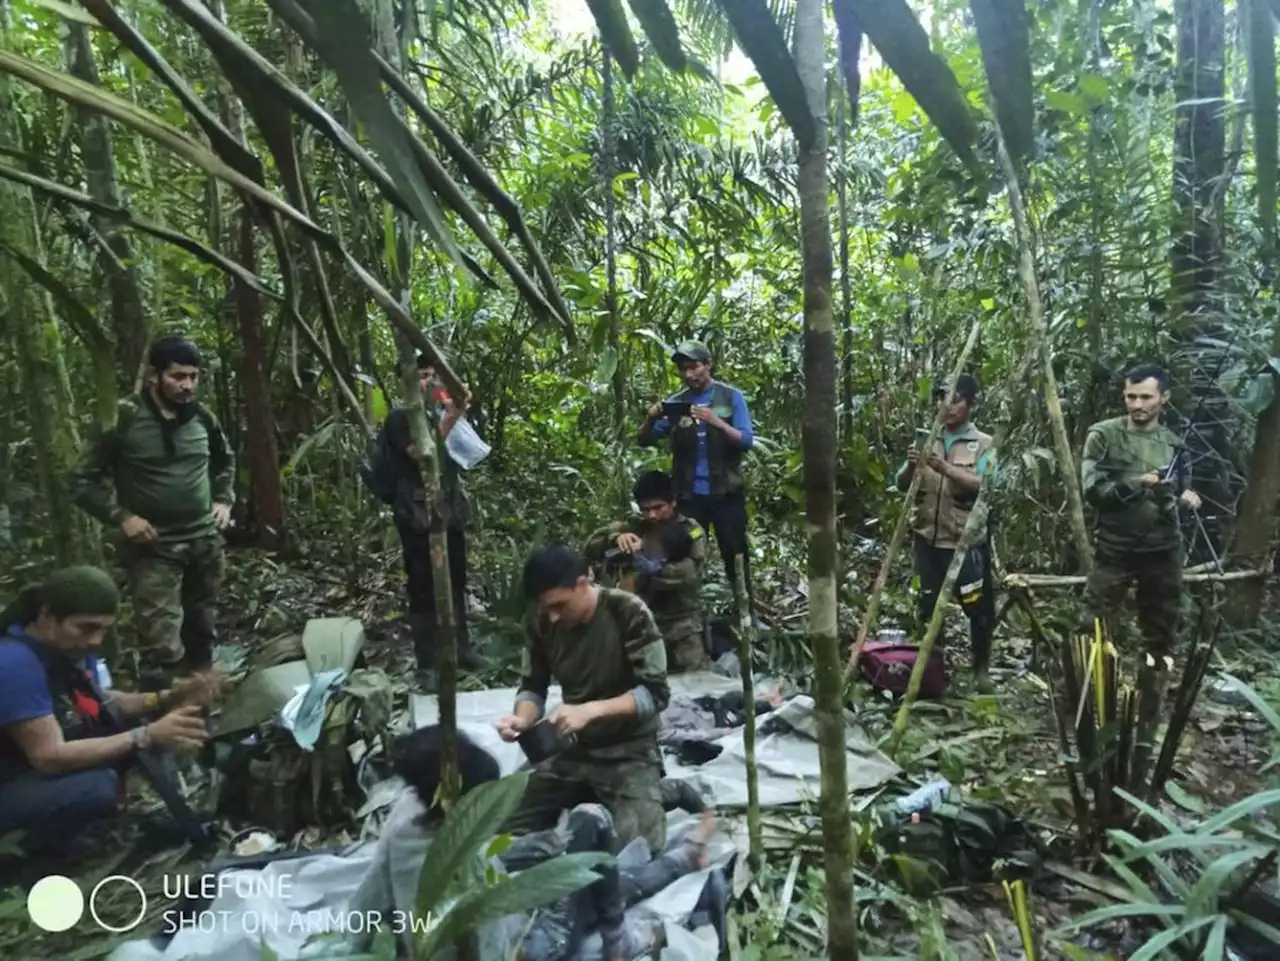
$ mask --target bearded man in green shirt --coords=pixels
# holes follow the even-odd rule
[[[1183,555],[1178,509],[1199,510],[1202,500],[1190,486],[1190,472],[1182,443],[1161,421],[1161,414],[1170,397],[1168,373],[1156,364],[1142,364],[1132,369],[1125,377],[1124,394],[1127,415],[1095,423],[1088,431],[1082,460],[1082,490],[1085,501],[1097,509],[1095,563],[1086,588],[1086,604],[1090,618],[1104,618],[1124,601],[1130,584],[1136,584],[1137,618],[1149,653],[1160,658],[1172,653],[1178,627],[1182,583]]]
[[[182,337],[171,336],[156,341],[149,350],[146,384],[137,396],[120,402],[115,426],[93,439],[73,477],[76,503],[99,522],[122,533],[121,558],[129,576],[145,684],[163,688],[178,674],[209,667],[215,638],[216,603],[223,562],[221,529],[229,525],[234,494],[234,458],[215,416],[196,399],[202,363],[199,347]]]
[[[618,851],[635,837],[644,836],[652,852],[664,849],[666,822],[662,801],[661,762],[657,740],[660,714],[670,699],[665,645],[647,605],[634,594],[591,584],[586,559],[571,547],[556,544],[535,550],[524,566],[523,588],[532,609],[524,622],[527,637],[520,683],[512,712],[495,722],[502,739],[513,742],[542,719],[552,678],[561,685],[563,703],[546,718],[559,734],[563,748],[536,766],[521,804],[506,829],[513,835],[553,827],[562,811],[583,803],[602,803],[614,818]]]

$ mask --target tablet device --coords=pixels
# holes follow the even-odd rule
[[[689,402],[665,401],[662,404],[664,417],[669,421],[674,422],[691,415],[692,404]]]

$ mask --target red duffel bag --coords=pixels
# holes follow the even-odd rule
[[[919,654],[919,649],[913,644],[870,640],[865,643],[859,662],[860,671],[873,687],[899,695],[905,694]],[[946,689],[946,677],[943,651],[936,645],[930,655],[922,678],[919,696],[930,699],[942,697]]]

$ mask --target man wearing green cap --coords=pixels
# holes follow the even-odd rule
[[[110,690],[109,675],[96,655],[118,612],[119,596],[111,577],[96,567],[76,567],[58,571],[41,584],[26,589],[0,615],[0,835],[17,829],[26,833],[22,843],[25,854],[58,852],[87,824],[114,813],[121,798],[121,773],[126,762],[137,751],[155,747],[182,748],[199,746],[207,737],[199,707],[213,696],[220,680],[214,675],[192,675],[162,693],[138,694]],[[156,718],[125,730],[127,722]]]
[[[74,478],[77,503],[94,518],[124,534],[121,557],[130,579],[142,670],[161,686],[184,667],[199,669],[210,665],[215,637],[215,609],[222,567],[221,529],[229,525],[233,491],[234,465],[231,450],[214,416],[195,398],[202,358],[196,345],[181,337],[165,337],[150,347],[146,385],[137,397],[121,403],[115,428],[105,432],[88,448]]]
[[[735,559],[741,554],[748,588],[750,584],[749,557],[747,550],[747,522],[742,467],[743,454],[754,446],[750,413],[741,391],[712,377],[713,358],[706,345],[696,341],[685,341],[671,354],[686,389],[651,407],[637,434],[640,446],[652,446],[663,438],[669,438],[679,513],[696,521],[703,529],[714,532],[731,586],[735,581]]]

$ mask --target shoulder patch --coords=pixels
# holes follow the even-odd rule
[[[689,527],[689,534],[692,539],[697,539],[703,537],[703,531],[700,525],[692,524]]]

